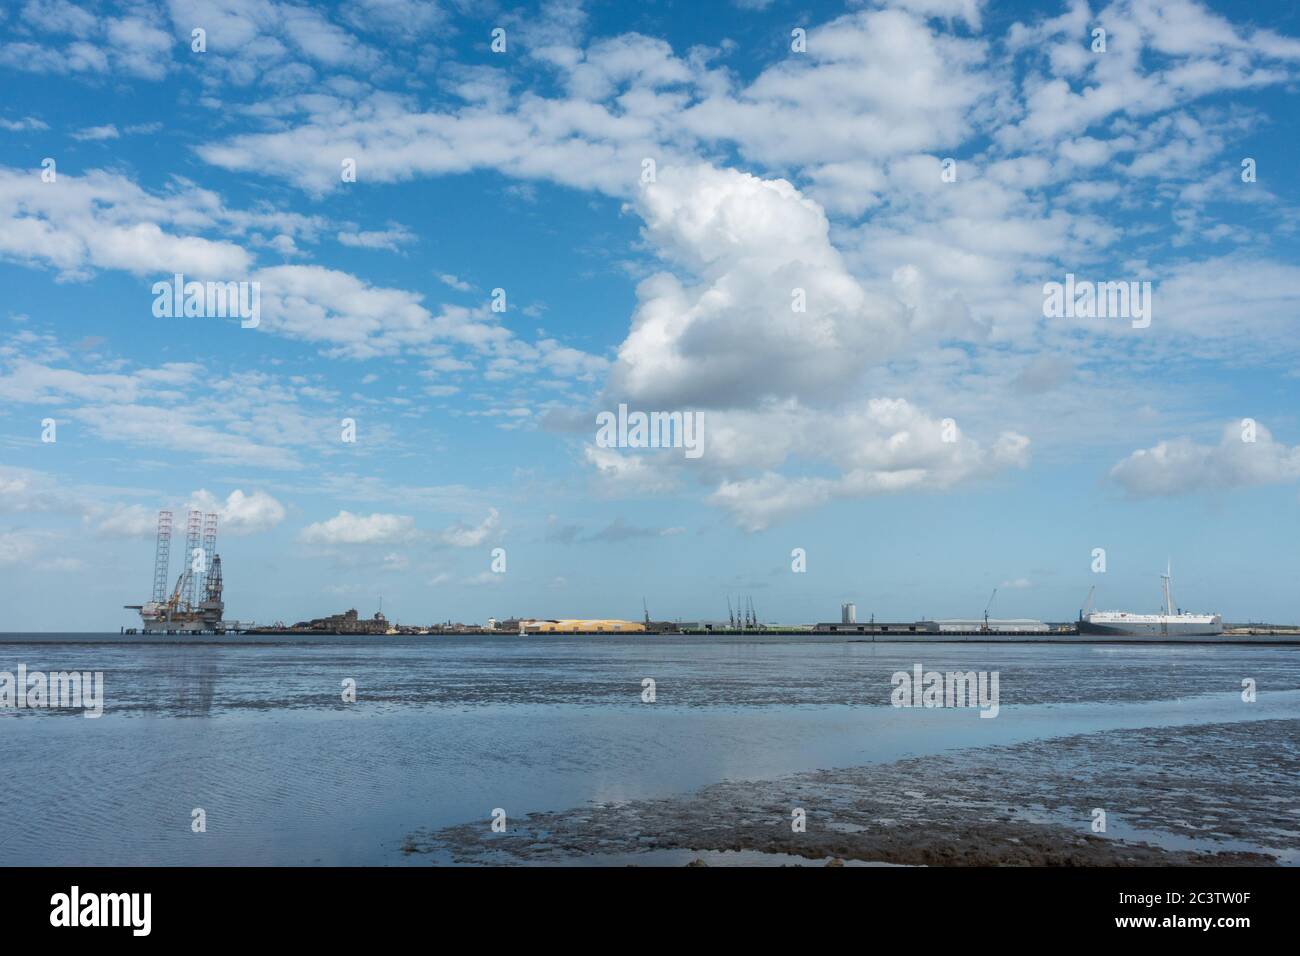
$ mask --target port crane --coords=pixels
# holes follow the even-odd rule
[[[1095,585],[1090,587],[1088,594],[1083,607],[1080,612],[1079,616],[1081,621],[1092,610],[1094,601]]]
[[[734,607],[729,596],[727,598],[728,610],[728,627],[737,630],[758,629],[758,624],[756,610],[750,597],[737,597]]]
[[[986,633],[990,631],[988,622],[989,616],[989,611],[997,593],[998,588],[994,588],[984,611],[983,620],[983,626],[982,630]]]

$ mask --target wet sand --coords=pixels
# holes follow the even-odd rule
[[[1300,718],[1103,732],[974,749],[857,768],[815,771],[764,781],[726,781],[674,798],[598,804],[510,820],[504,833],[492,833],[487,821],[410,834],[402,849],[440,863],[540,865],[568,864],[717,865],[804,861],[815,866],[842,861],[902,865],[1028,865],[1067,866],[1206,865],[1294,865],[1300,861],[1300,808],[1296,799],[1300,768]],[[1093,832],[1093,809],[1106,811],[1106,833]],[[806,832],[793,832],[792,810],[806,812]]]

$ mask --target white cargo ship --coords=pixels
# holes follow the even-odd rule
[[[1165,614],[1144,614],[1121,611],[1080,611],[1079,634],[1152,637],[1211,636],[1223,634],[1222,616],[1217,614],[1186,613],[1179,609],[1175,610],[1173,603],[1171,570],[1167,566],[1167,571],[1161,575]]]

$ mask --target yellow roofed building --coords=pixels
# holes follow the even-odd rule
[[[529,620],[520,622],[520,634],[545,633],[631,633],[646,632],[644,623],[613,619],[562,619],[560,620]]]

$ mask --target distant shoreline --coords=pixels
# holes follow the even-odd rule
[[[891,632],[880,634],[799,629],[731,630],[704,632],[597,632],[566,631],[524,635],[503,631],[437,631],[391,634],[330,631],[255,630],[222,634],[138,633],[98,631],[52,631],[0,632],[0,643],[20,643],[23,637],[91,637],[132,638],[134,643],[158,643],[227,644],[240,638],[353,638],[376,642],[391,638],[498,638],[511,641],[532,640],[543,642],[560,638],[582,638],[597,642],[617,638],[639,642],[660,639],[716,639],[797,638],[840,641],[844,643],[917,644],[1008,644],[1137,645],[1300,646],[1300,631],[1250,631],[1234,634],[1154,638],[1149,636],[1093,635],[1054,632],[1033,634],[964,632],[925,633]]]

